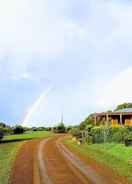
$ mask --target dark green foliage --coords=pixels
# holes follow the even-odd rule
[[[123,138],[125,138],[121,131],[119,131],[115,133],[112,137],[112,142],[121,143],[122,143],[126,140]]]
[[[4,132],[1,128],[0,131],[0,141],[4,136]]]
[[[116,108],[115,110],[119,110],[127,108],[132,108],[132,103],[122,103],[124,104],[119,104]]]
[[[78,136],[80,133],[80,131],[78,127],[74,127],[76,128],[72,128],[69,132],[72,136]]]
[[[29,130],[36,131],[48,131],[49,129],[50,128],[42,127],[33,127]]]
[[[132,132],[128,132],[130,133],[126,135],[125,138],[125,145],[128,146],[132,146]]]
[[[0,124],[0,128],[3,132],[5,136],[5,134],[10,134],[12,130],[10,126],[6,125],[6,124],[1,122]]]
[[[93,143],[98,143],[109,142],[124,143],[126,137],[129,133],[128,129],[124,127],[97,127],[92,129]]]
[[[4,123],[0,122],[0,141],[4,136],[5,135],[12,133],[11,132],[11,127],[9,126]]]
[[[53,131],[56,133],[65,133],[66,132],[66,128],[64,124],[65,123],[59,123],[58,126],[53,128]]]
[[[129,130],[125,127],[95,127],[97,128],[93,128],[92,131],[93,143],[97,143],[110,142],[120,143],[124,143],[127,136],[131,134]]]
[[[90,116],[92,115],[88,116],[85,120],[81,122],[80,126],[80,130],[84,130],[88,125],[94,125],[94,122],[92,116]]]
[[[13,133],[16,134],[23,134],[25,130],[24,129],[22,126],[16,126],[15,128],[14,126]]]
[[[103,128],[93,128],[92,131],[92,137],[93,143],[100,143],[104,142],[104,133]]]
[[[6,126],[6,124],[2,122],[0,122],[0,127],[5,128]]]
[[[66,129],[64,123],[60,123],[57,128],[58,133],[65,133]]]
[[[37,128],[34,128],[33,131],[38,131]]]
[[[86,136],[83,137],[84,141],[82,142],[93,143],[113,143],[111,142],[120,143],[125,143],[125,140],[130,139],[131,136],[132,138],[132,134],[131,127],[127,126],[114,127],[112,126],[106,126],[94,127],[89,125],[87,128],[88,129],[83,130]],[[78,137],[82,131],[81,132],[79,128],[73,128],[75,129],[71,129],[70,132],[72,135]]]
[[[66,132],[69,132],[73,127],[72,126],[68,126],[67,128],[66,126]]]
[[[132,133],[132,126],[127,125],[123,126],[130,132]]]

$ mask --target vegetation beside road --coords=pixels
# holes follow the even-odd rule
[[[65,144],[70,148],[77,150],[83,155],[84,155],[88,158],[92,159],[112,169],[117,173],[122,176],[124,176],[132,182],[132,126],[130,125],[121,125],[121,124],[114,126],[112,126],[110,121],[109,119],[106,123],[106,119],[101,117],[98,117],[98,118],[95,125],[94,121],[94,114],[91,114],[83,120],[78,126],[74,127],[71,128],[69,132],[76,141],[74,141],[71,139],[67,139],[65,140]],[[125,108],[132,108],[132,103],[122,103],[124,104],[120,104],[114,109],[117,110],[121,110]],[[113,112],[110,110],[106,112]],[[80,144],[82,145],[77,145]]]
[[[16,157],[17,152],[22,144],[24,143],[24,140],[35,139],[35,138],[48,137],[53,135],[53,133],[48,131],[30,131],[22,134],[6,135],[0,144],[0,184],[8,184],[8,181],[12,166],[14,161]]]
[[[99,144],[82,144],[81,146],[79,145],[74,141],[70,138],[68,138],[64,140],[64,142],[70,149],[77,150],[83,155],[87,156],[86,157],[97,161],[98,163],[103,164],[112,169],[117,173],[122,176],[125,176],[127,179],[132,181],[132,147],[126,147],[122,144],[109,143]]]
[[[12,165],[14,161],[18,150],[22,144],[22,142],[17,142],[13,143],[10,143],[0,144],[0,184],[8,184],[9,175],[12,167]]]
[[[14,141],[19,140],[17,141],[22,140],[26,140],[31,139],[44,137],[48,137],[53,135],[53,133],[49,131],[28,131],[30,132],[26,132],[22,134],[20,134],[6,135],[3,140],[4,141]]]

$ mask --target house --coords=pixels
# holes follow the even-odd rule
[[[118,125],[131,125],[132,127],[132,108],[128,108],[124,109],[118,110],[112,112],[108,112],[96,113],[93,114],[94,122],[96,125],[98,121],[99,120],[105,122],[105,124],[110,124],[115,126]]]

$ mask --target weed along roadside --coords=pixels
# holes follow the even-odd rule
[[[107,169],[111,171],[107,171],[110,172],[112,172],[113,177],[117,178],[122,181],[123,181],[124,184],[128,183],[132,183],[132,157],[131,152],[132,154],[132,148],[131,146],[127,146],[127,148],[124,144],[114,143],[98,143],[92,144],[94,143],[88,143],[80,141],[78,141],[75,137],[71,136],[64,138],[64,144],[71,150],[76,154],[82,158],[83,157],[86,162],[93,165],[94,168],[95,164],[99,169],[100,166],[100,171],[102,168],[102,172]]]
[[[132,112],[126,114],[120,113],[110,112],[108,113],[96,113],[90,115],[78,125],[66,127],[63,121],[63,115],[60,123],[54,127],[47,128],[43,127],[37,127],[29,128],[18,125],[18,126],[11,127],[1,123],[0,134],[0,184],[46,184],[45,182],[56,184],[60,184],[64,183],[67,184],[71,183],[86,184],[132,184],[132,131],[131,120]],[[105,115],[106,117],[105,121],[100,118]]]
[[[4,139],[1,141],[0,146],[0,184],[7,184],[11,182],[9,180],[12,170],[16,157],[19,153],[19,151],[25,142],[26,141],[34,140],[36,139],[49,137],[53,135],[53,133],[45,131],[32,131],[32,132],[21,134],[17,134],[4,136]],[[25,161],[26,163],[26,160]]]
[[[13,164],[15,160],[16,156],[18,152],[18,150],[19,150],[23,143],[21,142],[17,142],[13,143],[14,142],[10,143],[0,144],[0,184],[8,184],[9,178]]]

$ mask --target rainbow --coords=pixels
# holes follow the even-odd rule
[[[34,112],[35,112],[42,101],[43,100],[46,98],[52,89],[53,88],[47,88],[47,89],[43,91],[43,92],[32,105],[28,112],[26,116],[21,124],[21,126],[26,126]]]

